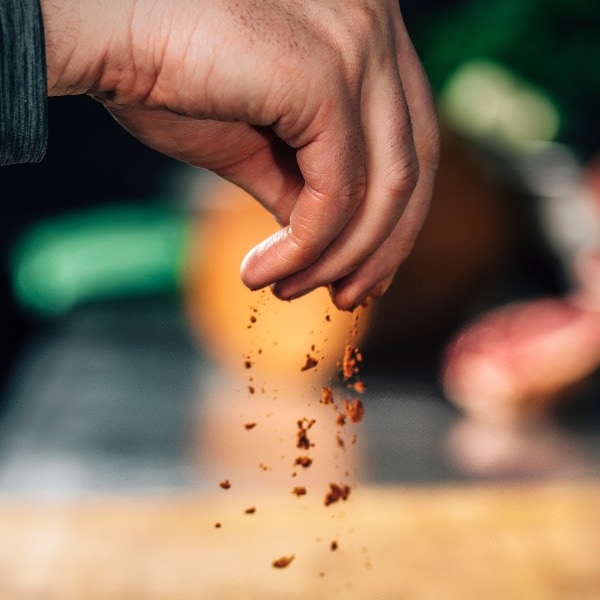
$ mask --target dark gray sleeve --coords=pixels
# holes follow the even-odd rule
[[[39,162],[45,154],[47,139],[47,91],[45,49],[42,18],[39,0],[0,0],[0,165],[5,165],[30,162]]]

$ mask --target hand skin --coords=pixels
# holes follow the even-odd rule
[[[243,282],[253,290],[268,286],[282,299],[292,299],[321,286],[329,286],[334,304],[349,311],[368,298],[384,294],[399,264],[409,254],[426,215],[434,183],[438,157],[438,128],[428,83],[406,31],[398,4],[389,0],[171,0],[41,0],[46,36],[49,96],[85,93],[103,102],[114,118],[142,142],[161,152],[223,176],[251,193],[278,221],[282,228],[247,254],[240,271]]]

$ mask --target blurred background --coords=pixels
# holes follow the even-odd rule
[[[598,243],[600,195],[600,73],[600,5],[594,0],[430,0],[402,3],[405,19],[432,83],[442,126],[442,162],[431,213],[413,254],[401,268],[392,289],[362,315],[356,341],[363,351],[366,417],[361,426],[355,477],[364,482],[395,485],[596,478],[600,467],[600,306],[593,301],[599,271],[588,265],[589,286],[579,280],[577,266]],[[324,294],[286,312],[265,295],[248,295],[236,285],[240,258],[272,226],[247,197],[209,175],[146,149],[116,125],[99,105],[87,97],[50,98],[48,157],[40,164],[0,169],[2,342],[0,361],[0,493],[3,497],[70,498],[105,493],[147,493],[209,489],[223,473],[233,472],[248,443],[227,426],[265,417],[250,388],[278,396],[278,410],[294,423],[284,406],[310,396],[333,374],[352,326],[352,316],[334,317]],[[303,362],[316,345],[328,359],[308,383],[295,382]],[[257,356],[269,345],[274,348],[267,358]],[[501,307],[519,307],[505,317]],[[492,362],[469,361],[472,354]],[[286,425],[274,429],[279,440]]]
[[[204,172],[168,159],[142,146],[113,122],[102,107],[86,96],[49,99],[49,150],[43,163],[0,169],[0,283],[2,340],[0,362],[0,596],[17,600],[35,598],[333,598],[597,598],[600,588],[598,487],[600,464],[600,160],[600,4],[595,0],[423,0],[401,4],[405,19],[432,83],[442,129],[442,159],[431,211],[417,245],[385,297],[352,315],[333,310],[323,289],[291,303],[278,302],[267,292],[251,293],[240,284],[237,269],[246,251],[273,231],[273,222],[246,194]],[[321,496],[297,490],[325,490],[332,481],[361,485],[354,502],[323,510]],[[340,362],[347,343],[359,346],[364,359],[351,391],[339,377]],[[367,413],[359,425],[340,418],[344,399],[360,395]],[[269,569],[276,547],[299,556],[283,578]],[[316,463],[306,470],[297,463],[302,430],[310,441],[302,448]],[[332,386],[336,404],[323,405],[322,386]],[[234,485],[224,502],[225,479]]]
[[[432,83],[442,125],[443,145],[439,181],[430,216],[412,257],[402,266],[391,292],[371,307],[359,339],[366,358],[362,371],[368,386],[367,466],[362,477],[375,482],[418,482],[489,478],[553,477],[597,473],[600,456],[600,409],[597,401],[600,343],[585,359],[586,368],[570,372],[538,394],[523,384],[517,400],[487,393],[494,380],[477,375],[479,388],[455,396],[442,379],[446,352],[459,332],[487,312],[516,301],[565,297],[578,289],[572,266],[579,252],[598,243],[600,186],[594,187],[598,171],[600,74],[599,9],[593,0],[559,1],[475,0],[449,3],[431,0],[403,5],[404,15]],[[176,489],[203,486],[203,470],[189,451],[199,433],[193,423],[206,391],[245,350],[234,344],[237,318],[245,319],[254,301],[235,291],[219,294],[237,275],[237,262],[255,239],[231,230],[231,222],[256,235],[264,225],[250,201],[203,172],[164,157],[142,146],[112,121],[101,106],[86,97],[50,98],[50,137],[47,157],[41,164],[7,167],[0,170],[2,331],[0,425],[0,492],[5,493],[66,494],[96,490]],[[277,322],[270,334],[282,345],[304,334]],[[494,403],[509,403],[510,426],[496,427]],[[322,319],[327,303],[320,300],[304,323]],[[547,324],[534,318],[530,338],[543,337]],[[483,401],[491,419],[469,419]],[[273,358],[271,378],[287,369]],[[536,408],[534,419],[529,419],[528,394]],[[537,378],[544,378],[544,366],[534,365]],[[240,252],[227,263],[227,248]]]

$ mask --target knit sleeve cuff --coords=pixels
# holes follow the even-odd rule
[[[47,142],[47,80],[43,24],[39,0],[0,0],[0,165],[5,165],[41,161],[45,154]]]

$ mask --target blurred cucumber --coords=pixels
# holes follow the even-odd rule
[[[24,309],[42,316],[61,315],[84,302],[175,292],[180,284],[189,219],[186,213],[164,202],[153,201],[139,204],[120,203],[84,210],[38,223],[30,227],[17,242],[11,257],[12,286],[16,300]]]

